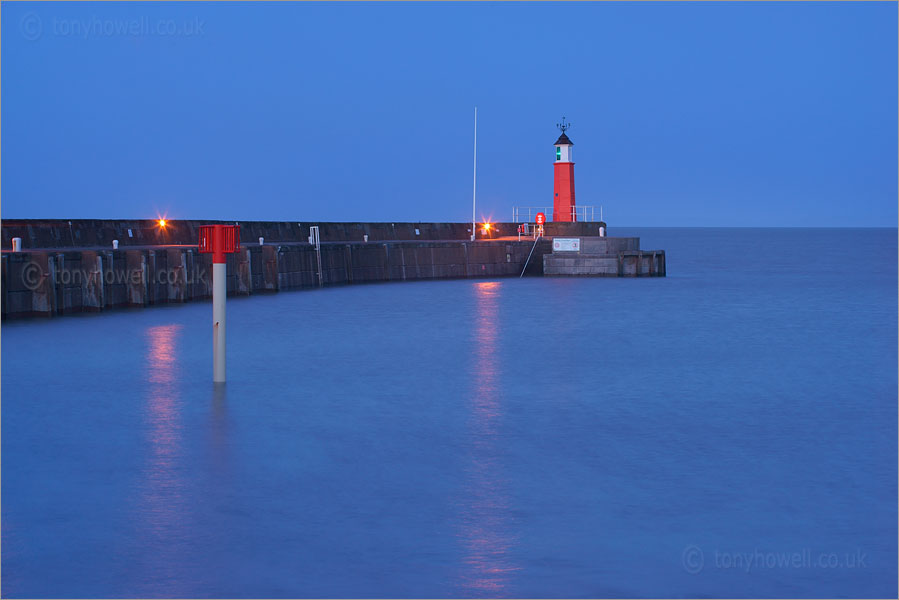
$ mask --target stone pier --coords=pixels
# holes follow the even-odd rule
[[[666,276],[665,252],[661,250],[640,250],[640,239],[635,237],[579,237],[577,238],[554,238],[553,243],[553,252],[543,255],[543,271],[545,276],[646,277],[662,277]]]
[[[325,286],[378,282],[460,278],[494,278],[520,275],[533,247],[534,251],[526,270],[527,275],[542,275],[542,255],[550,251],[551,241],[543,239],[534,245],[534,241],[412,241],[326,243],[321,246],[321,272],[313,245],[299,243],[242,246],[239,252],[226,257],[228,295],[246,295],[315,288]],[[10,319],[100,311],[121,307],[142,307],[210,299],[212,293],[211,254],[199,254],[196,247],[155,248],[136,249],[6,252],[2,253],[2,281],[0,285],[0,301],[3,319]]]

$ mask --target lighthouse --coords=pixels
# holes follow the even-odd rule
[[[553,217],[553,221],[564,222],[571,222],[576,221],[574,178],[574,164],[572,154],[572,148],[573,144],[566,134],[566,130],[570,127],[570,123],[566,123],[564,116],[561,123],[556,125],[561,131],[561,135],[555,143],[554,182]]]

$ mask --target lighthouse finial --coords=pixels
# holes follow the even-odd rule
[[[562,120],[562,122],[557,124],[557,129],[558,127],[563,134],[564,134],[569,127],[570,129],[571,123],[567,123],[565,122],[565,118],[563,115]]]

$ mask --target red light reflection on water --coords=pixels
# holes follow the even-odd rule
[[[510,552],[516,541],[509,516],[510,502],[500,456],[500,443],[497,430],[503,415],[502,392],[499,388],[499,362],[497,356],[498,319],[500,304],[500,282],[482,282],[475,284],[476,306],[473,391],[470,402],[470,438],[468,478],[460,505],[462,512],[459,536],[464,550],[462,561],[464,566],[460,583],[465,595],[482,597],[501,596],[507,592],[512,574],[519,569],[511,559]]]

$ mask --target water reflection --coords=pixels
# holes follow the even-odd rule
[[[212,401],[209,426],[210,432],[210,447],[212,472],[219,477],[229,476],[229,427],[227,407],[227,388],[225,383],[212,383]]]
[[[492,597],[507,595],[512,574],[518,569],[510,555],[516,540],[509,515],[510,504],[507,480],[503,473],[502,456],[502,440],[499,435],[499,428],[503,414],[502,391],[497,384],[500,379],[497,341],[501,282],[482,282],[474,285],[476,300],[476,313],[474,337],[474,352],[473,389],[470,402],[469,435],[469,461],[465,494],[461,502],[462,511],[460,537],[464,549],[463,568],[460,585],[465,596]]]
[[[166,588],[182,579],[178,574],[184,562],[179,559],[179,550],[187,529],[184,522],[186,499],[186,480],[183,461],[182,409],[179,391],[181,382],[177,346],[181,325],[167,325],[149,328],[146,333],[147,341],[146,373],[147,391],[143,417],[144,421],[146,460],[141,474],[138,524],[138,538],[143,550],[141,554],[145,562],[141,567],[142,575],[138,585],[150,585],[153,593],[163,593]]]

